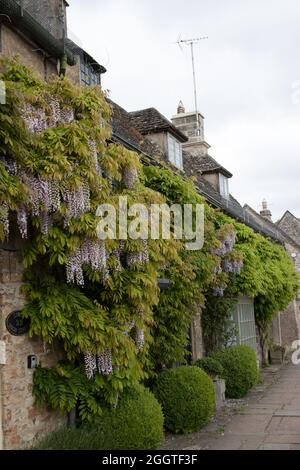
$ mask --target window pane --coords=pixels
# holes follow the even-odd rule
[[[223,175],[220,174],[219,177],[219,179],[220,193],[223,197],[228,198],[229,194],[229,189],[228,178],[227,178]]]
[[[81,73],[81,81],[83,84],[88,86],[93,85],[99,85],[100,83],[100,74],[95,72],[94,71],[90,64],[86,63],[82,60],[80,65]]]
[[[168,154],[169,160],[171,163],[175,163],[175,155],[174,140],[170,134],[168,134]]]
[[[180,143],[172,136],[168,133],[168,155],[169,161],[179,168],[182,168],[182,147]]]

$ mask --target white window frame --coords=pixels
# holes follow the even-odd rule
[[[219,176],[219,184],[220,192],[221,196],[228,200],[229,196],[229,182],[227,177],[220,173]]]
[[[168,133],[167,137],[168,139],[168,158],[171,163],[178,168],[182,170],[183,168],[182,146],[182,144],[170,134]]]

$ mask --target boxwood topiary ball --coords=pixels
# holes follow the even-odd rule
[[[209,376],[213,378],[217,377],[222,378],[224,371],[224,370],[221,364],[218,360],[211,357],[204,357],[200,359],[196,361],[195,361],[194,365],[205,371]]]
[[[167,370],[161,373],[157,380],[154,388],[154,392],[158,400],[162,405],[165,418],[165,427],[170,431],[176,433],[187,433],[196,431],[206,424],[214,412],[215,408],[215,392],[214,385],[210,377],[204,371],[197,367],[193,366],[182,366],[177,368]]]
[[[255,351],[251,347],[244,345],[234,346],[226,349],[215,351],[212,355],[212,357],[218,360],[222,365],[224,370],[223,377],[226,383],[226,396],[229,398],[241,398],[246,395],[249,390],[258,382],[259,374],[257,366],[257,359]]]
[[[163,413],[160,405],[151,391],[140,385],[132,389],[127,389],[120,398],[119,403],[116,409],[110,408],[103,408],[103,412],[100,417],[95,419],[93,423],[82,425],[78,428],[62,428],[49,435],[36,445],[35,450],[155,450],[161,447],[163,440]]]

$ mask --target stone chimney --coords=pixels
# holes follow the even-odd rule
[[[271,222],[272,222],[272,214],[270,210],[268,209],[268,205],[266,199],[263,199],[262,204],[262,211],[260,211],[260,215],[263,217],[267,220]]]
[[[37,21],[46,29],[57,39],[63,39],[67,34],[67,30],[66,9],[68,5],[67,0],[17,0],[20,5]]]
[[[182,101],[180,101],[177,109],[177,114],[185,114],[185,108]]]
[[[177,114],[171,118],[173,124],[189,138],[188,142],[183,144],[183,149],[195,156],[200,156],[207,155],[210,145],[205,141],[204,134],[204,116],[199,112],[187,112],[181,100],[177,109]]]

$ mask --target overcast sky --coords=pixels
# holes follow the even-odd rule
[[[194,110],[191,64],[189,50],[185,48],[181,51],[175,43],[180,34],[183,39],[208,35],[209,40],[201,41],[195,50],[199,104],[199,110],[206,117],[205,125],[206,139],[211,146],[210,154],[234,174],[230,184],[231,193],[243,204],[248,203],[256,210],[260,210],[262,198],[266,198],[276,221],[287,208],[300,218],[300,159],[300,0],[102,0],[71,0],[68,12],[69,28],[82,47],[109,70],[103,77],[103,87],[110,90],[112,99],[129,111],[151,107],[155,107],[168,118],[175,114],[178,102],[182,100],[189,111]]]

